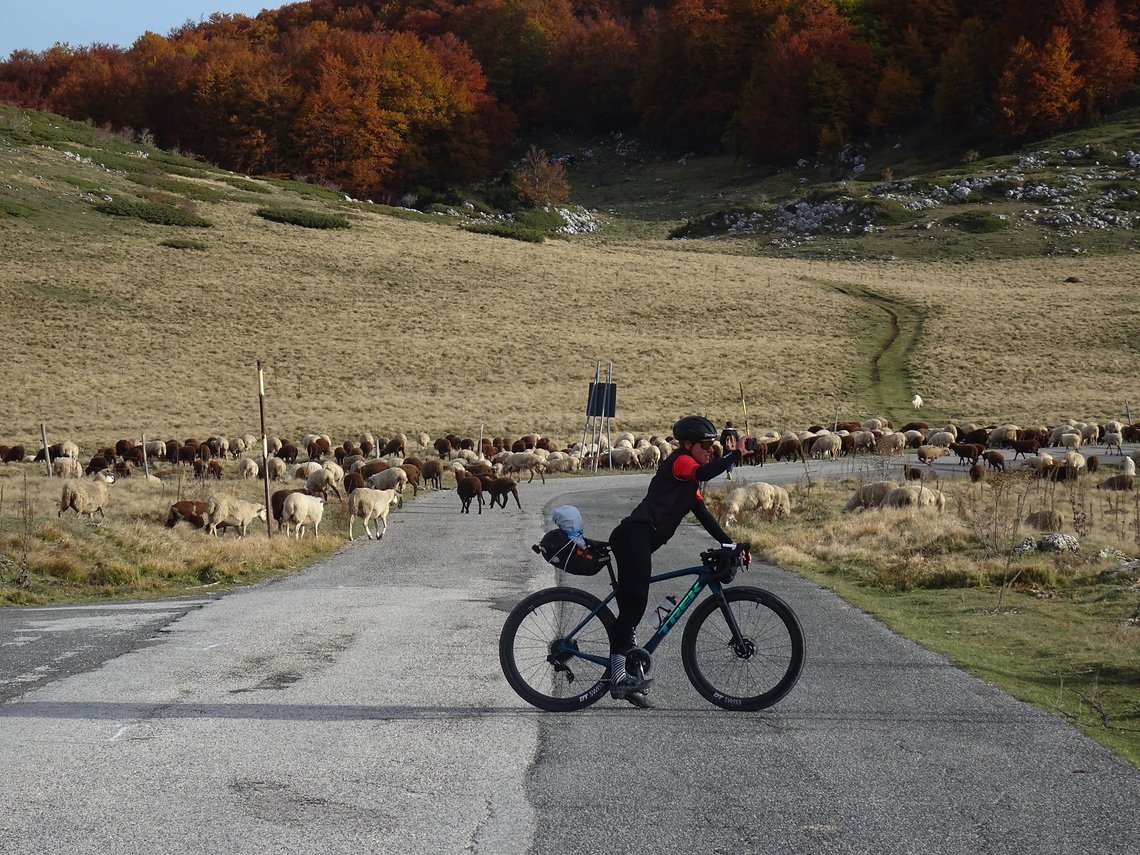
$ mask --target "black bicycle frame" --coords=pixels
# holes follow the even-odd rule
[[[702,565],[651,576],[650,584],[690,575],[697,575],[696,579],[649,639],[643,646],[644,650],[652,654],[672,628],[680,619],[704,589],[708,588],[713,596],[719,600],[722,612],[735,640],[740,641],[739,629],[725,598],[722,583],[710,579],[711,571]],[[576,634],[580,631],[616,598],[616,588],[570,632],[562,640],[562,652],[605,666],[609,665],[609,657],[595,656],[566,646],[565,642],[573,640]]]

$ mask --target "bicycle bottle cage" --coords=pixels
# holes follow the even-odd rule
[[[610,563],[610,551],[607,543],[586,538],[586,547],[577,546],[561,529],[556,528],[546,533],[540,542],[532,546],[532,550],[543,557],[547,562],[573,575],[590,576],[597,574]]]
[[[709,579],[722,584],[730,583],[735,577],[738,570],[743,570],[747,566],[750,550],[748,544],[739,544],[734,548],[720,548],[707,550],[701,553],[702,564],[711,571]]]

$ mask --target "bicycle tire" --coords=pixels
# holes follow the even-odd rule
[[[805,645],[802,629],[793,610],[775,594],[760,588],[742,586],[724,590],[724,594],[747,646],[742,652],[734,643],[727,622],[722,615],[720,599],[709,597],[697,607],[689,618],[682,638],[681,655],[687,677],[698,692],[713,704],[728,710],[753,711],[770,707],[787,695],[797,682],[804,661]]]
[[[600,699],[609,689],[608,668],[611,636],[615,619],[607,606],[571,640],[577,649],[604,658],[606,666],[572,655],[559,662],[550,661],[552,646],[601,604],[601,600],[584,590],[570,587],[554,587],[539,591],[520,602],[508,615],[500,635],[499,646],[500,664],[508,683],[519,696],[534,706],[547,711],[563,712],[583,709]]]

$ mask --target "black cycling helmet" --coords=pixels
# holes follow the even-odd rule
[[[675,422],[672,428],[672,433],[675,439],[682,441],[686,440],[696,442],[716,439],[718,435],[716,428],[710,420],[702,416],[690,415],[681,418]]]

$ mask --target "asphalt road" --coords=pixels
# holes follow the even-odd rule
[[[0,852],[480,852],[739,852],[1132,853],[1140,836],[1140,772],[1053,716],[1026,706],[901,638],[829,593],[777,568],[758,566],[741,581],[776,590],[800,615],[808,641],[808,660],[796,689],[775,708],[758,713],[729,713],[710,706],[687,684],[679,658],[680,626],[655,654],[654,711],[608,700],[577,714],[541,714],[515,696],[498,671],[497,638],[506,610],[528,592],[554,583],[553,571],[527,549],[544,531],[542,511],[570,499],[583,510],[589,534],[601,537],[644,493],[647,475],[523,484],[523,507],[462,516],[453,492],[422,496],[394,517],[385,542],[353,544],[306,573],[218,598],[203,596],[164,604],[0,610],[0,816]],[[709,538],[688,526],[658,554],[657,567],[688,565]],[[803,464],[763,468],[767,481],[799,480]]]

